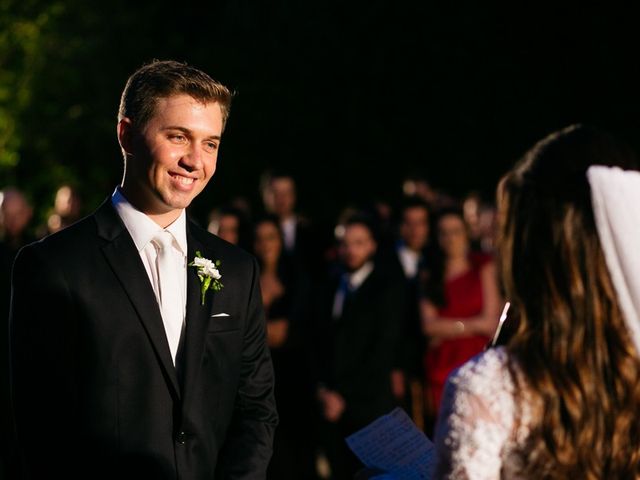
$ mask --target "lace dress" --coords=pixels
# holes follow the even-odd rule
[[[451,374],[445,388],[435,438],[437,462],[435,479],[475,480],[504,479],[522,479],[522,459],[520,455],[529,433],[531,409],[526,400],[516,408],[514,383],[508,365],[509,355],[502,346],[485,351],[475,357]]]

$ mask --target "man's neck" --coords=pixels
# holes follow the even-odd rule
[[[401,240],[396,244],[399,251],[400,250],[404,249],[414,253],[418,255],[422,254],[422,249],[423,251],[424,246],[409,245],[408,243],[403,240]]]
[[[374,265],[372,260],[369,260],[355,270],[349,272],[349,280],[352,287],[358,289],[371,273],[373,271]]]
[[[128,188],[126,184],[119,187],[122,194],[133,207],[143,213],[162,228],[166,228],[178,219],[184,209],[175,209],[167,211],[163,211],[159,209],[154,209],[145,205],[136,194],[136,189]]]
[[[182,213],[182,210],[172,211],[167,213],[161,214],[151,214],[144,212],[147,216],[162,228],[166,228],[176,221]]]
[[[280,221],[283,223],[291,221],[295,221],[295,217],[296,218],[294,211],[290,213],[284,214],[280,216]]]

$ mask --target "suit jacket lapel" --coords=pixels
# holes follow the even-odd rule
[[[177,396],[181,396],[177,374],[172,360],[160,310],[147,274],[134,243],[111,204],[111,200],[107,199],[97,211],[95,217],[98,224],[98,234],[108,241],[103,248],[103,252],[135,309],[147,333],[168,381]]]
[[[187,405],[192,391],[191,385],[198,379],[210,315],[217,295],[211,291],[206,292],[204,306],[201,302],[201,282],[194,267],[188,267],[187,278],[186,331],[183,353],[184,368],[183,373],[183,386],[184,404]],[[200,251],[203,257],[215,260],[215,253],[208,249],[192,232],[191,225],[187,224],[188,258],[189,263],[196,257],[196,251]]]

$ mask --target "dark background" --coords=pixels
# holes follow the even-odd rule
[[[476,189],[491,199],[497,179],[535,140],[557,128],[576,122],[585,122],[606,128],[638,146],[639,69],[636,16],[603,3],[563,2],[506,8],[479,2],[335,1],[229,1],[201,3],[117,0],[96,3],[77,0],[49,2],[3,0],[0,4],[0,183],[25,188],[43,216],[59,183],[70,182],[80,188],[86,212],[94,208],[112,189],[121,176],[122,164],[115,133],[118,98],[129,73],[152,58],[184,60],[205,70],[237,92],[214,180],[193,207],[197,217],[235,195],[245,195],[257,204],[259,175],[268,167],[288,168],[299,180],[301,210],[330,221],[346,203],[377,198],[395,201],[401,193],[401,181],[409,173],[423,174],[432,184],[459,196]]]

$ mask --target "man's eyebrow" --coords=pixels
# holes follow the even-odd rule
[[[185,127],[179,126],[170,126],[172,125],[164,127],[163,126],[162,130],[176,130],[181,131],[184,133],[191,133],[191,130]],[[209,139],[218,140],[222,139],[220,135],[212,135],[206,138],[208,138]]]

